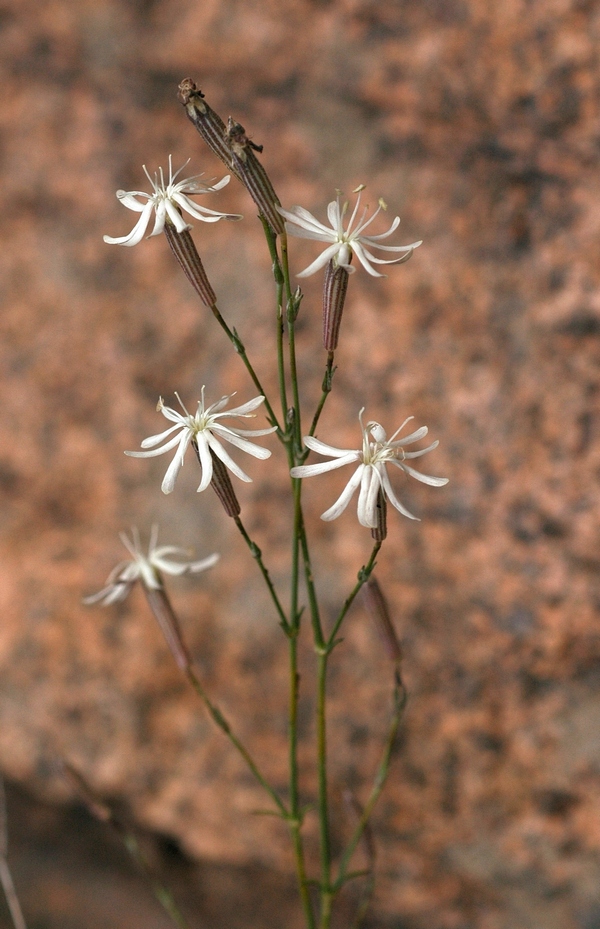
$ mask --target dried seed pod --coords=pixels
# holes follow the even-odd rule
[[[232,168],[245,185],[260,212],[268,221],[274,232],[280,234],[284,232],[284,220],[276,208],[281,205],[265,169],[256,157],[255,152],[262,152],[262,146],[257,145],[248,138],[242,125],[229,117],[226,140],[232,154]]]
[[[186,78],[180,83],[178,96],[185,108],[189,118],[194,124],[206,143],[211,149],[236,176],[241,180],[237,167],[233,164],[232,153],[226,138],[228,130],[223,121],[204,99],[204,95],[191,78]]]

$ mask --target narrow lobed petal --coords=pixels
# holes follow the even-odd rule
[[[344,489],[334,504],[320,516],[323,521],[331,521],[337,518],[347,507],[353,495],[360,483],[366,466],[364,464],[360,464],[346,485]]]

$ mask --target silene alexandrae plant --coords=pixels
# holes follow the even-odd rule
[[[408,260],[422,243],[401,244],[393,239],[401,219],[395,217],[388,229],[377,231],[385,203],[381,199],[373,212],[364,202],[364,185],[356,189],[352,203],[340,194],[327,207],[328,226],[300,206],[283,207],[259,157],[263,149],[247,136],[244,127],[230,118],[227,123],[212,109],[193,80],[185,79],[179,87],[179,100],[207,147],[225,164],[228,174],[216,183],[200,181],[201,175],[179,179],[186,165],[174,172],[170,155],[167,176],[160,167],[153,176],[144,168],[151,190],[116,193],[122,205],[140,215],[132,230],[121,236],[104,238],[108,246],[157,247],[142,241],[163,233],[183,272],[240,357],[249,377],[248,392],[234,401],[232,393],[219,396],[224,384],[201,386],[190,412],[176,393],[176,405],[169,407],[161,397],[156,410],[170,423],[165,430],[141,440],[141,449],[125,453],[140,460],[173,453],[160,489],[171,495],[186,457],[199,468],[199,494],[211,487],[238,529],[266,584],[275,617],[287,641],[290,680],[288,716],[288,786],[285,792],[270,783],[250,748],[237,737],[235,724],[226,718],[206,689],[181,632],[178,616],[166,588],[165,577],[200,573],[217,563],[216,553],[195,561],[179,546],[159,546],[155,527],[146,554],[137,531],[121,537],[131,557],[114,568],[105,587],[85,601],[107,607],[125,598],[135,584],[140,584],[176,661],[219,728],[238,752],[289,832],[294,857],[299,896],[307,929],[327,929],[332,923],[335,899],[349,881],[361,882],[363,890],[357,906],[355,925],[363,919],[373,892],[373,861],[358,873],[354,862],[359,845],[370,846],[371,817],[383,788],[406,699],[401,673],[401,649],[386,598],[376,574],[377,556],[388,534],[387,503],[403,517],[417,519],[404,502],[402,483],[407,477],[439,489],[448,479],[423,473],[414,463],[437,448],[437,440],[424,445],[428,427],[407,428],[411,415],[390,436],[382,424],[366,418],[364,407],[358,414],[359,433],[355,448],[337,447],[334,436],[318,435],[320,418],[334,385],[335,355],[349,282],[358,267],[376,280]],[[327,717],[328,665],[350,607],[361,590],[365,605],[382,633],[391,662],[392,710],[387,739],[382,749],[380,764],[360,801],[353,796],[356,821],[344,848],[333,850],[331,838],[331,782]],[[197,195],[216,196],[232,176],[243,184],[259,212],[274,277],[273,369],[278,383],[277,396],[269,396],[237,330],[229,326],[201,260],[195,240],[196,225],[242,219],[239,214],[223,213],[196,203]],[[337,499],[322,514],[322,520],[348,519],[347,506],[358,493],[356,533],[368,530],[370,552],[333,621],[325,622],[313,576],[310,541],[302,502],[304,480],[350,465],[354,468]],[[271,578],[267,559],[246,528],[233,480],[250,483],[254,468],[273,467],[277,459],[289,474],[290,512],[290,582],[284,597]],[[307,413],[300,405],[300,374],[296,350],[296,322],[300,311],[310,319],[295,279],[323,274],[323,318],[324,374],[315,408]],[[300,628],[305,623],[315,655],[314,691],[316,797],[304,795],[299,760],[298,709],[299,692],[298,655]],[[306,268],[291,272],[288,235],[316,241],[322,249]],[[306,808],[316,811],[320,852],[316,863],[307,853]],[[158,896],[180,928],[187,923],[163,887]],[[255,459],[246,472],[240,463],[245,455]]]

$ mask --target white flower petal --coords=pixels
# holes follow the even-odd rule
[[[420,521],[417,517],[412,514],[398,499],[395,494],[392,487],[386,470],[383,469],[382,476],[383,485],[386,496],[397,510],[406,517],[416,521]]]
[[[103,239],[106,244],[113,244],[131,247],[139,243],[143,238],[147,228],[153,208],[154,208],[152,201],[149,201],[144,208],[137,223],[128,235],[121,237],[111,237],[104,235]]]
[[[446,485],[449,479],[445,478],[436,477],[424,474],[415,470],[404,462],[396,461],[394,460],[390,463],[394,464],[417,480],[430,486],[440,487]]]
[[[302,278],[310,276],[314,273],[322,268],[339,252],[341,247],[339,243],[334,243],[322,252],[320,256],[301,272],[296,277]]]
[[[247,439],[243,438],[231,430],[218,424],[212,424],[211,432],[218,435],[226,441],[258,459],[265,460],[271,456],[271,451],[248,441]]]
[[[209,485],[212,479],[213,471],[213,464],[209,446],[209,434],[199,433],[196,437],[196,442],[202,473],[201,483],[197,489],[198,493],[203,492]]]
[[[208,434],[208,441],[211,449],[230,471],[236,475],[240,479],[245,482],[252,482],[252,480],[237,464],[218,440],[213,434]]]
[[[339,497],[333,505],[321,515],[321,519],[325,521],[331,521],[337,518],[347,507],[355,491],[359,485],[366,466],[362,463],[356,470]]]

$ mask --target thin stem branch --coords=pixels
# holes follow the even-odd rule
[[[368,580],[375,567],[376,562],[376,558],[382,545],[382,541],[377,541],[374,546],[369,561],[359,571],[357,577],[357,582],[349,595],[346,599],[337,618],[327,641],[327,646],[329,650],[335,646],[335,640],[344,619],[349,609],[357,595],[363,586]]]
[[[262,574],[280,619],[280,623],[286,635],[290,636],[290,623],[281,604],[268,571],[262,559],[262,554],[261,550],[255,542],[249,536],[239,516],[234,516],[234,521],[246,543]]]
[[[367,827],[375,806],[382,792],[389,770],[390,762],[397,734],[406,704],[407,694],[401,679],[398,669],[396,669],[394,679],[394,711],[390,725],[382,758],[369,796],[354,832],[342,856],[339,867],[337,880],[334,885],[334,892],[337,893],[349,878],[348,867],[359,843]]]
[[[335,372],[334,361],[334,352],[330,351],[328,354],[325,372],[322,384],[322,394],[313,418],[309,432],[309,436],[314,436],[318,423],[326,401],[331,391],[332,387],[333,377]],[[302,460],[304,461],[308,455],[309,450],[305,450]]]
[[[215,318],[231,342],[236,352],[242,360],[255,386],[259,392],[265,399],[265,408],[272,425],[277,427],[277,437],[281,440],[284,436],[284,432],[274,411],[260,380],[257,375],[252,364],[249,360],[244,345],[235,329],[232,330],[225,321],[216,304],[212,304],[210,308]]]
[[[101,821],[108,824],[123,844],[139,869],[149,882],[153,893],[156,898],[178,929],[190,929],[189,924],[176,904],[171,892],[164,884],[148,860],[135,834],[129,826],[115,814],[109,806],[97,796],[78,771],[70,764],[64,763],[64,772],[68,780],[85,802],[92,815]]]
[[[192,665],[184,670],[192,686],[204,703],[211,717],[215,723],[223,732],[244,760],[246,764],[258,782],[268,794],[277,808],[278,812],[284,819],[289,820],[288,810],[275,791],[268,783],[247,749],[232,730],[230,725],[222,713],[209,697]]]
[[[26,929],[25,921],[7,860],[8,852],[8,832],[6,798],[3,778],[0,776],[0,883],[3,889],[13,924],[15,929]]]

